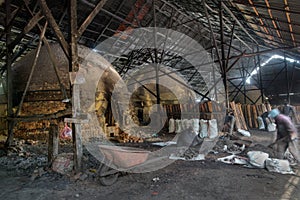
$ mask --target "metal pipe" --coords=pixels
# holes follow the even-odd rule
[[[227,78],[227,68],[225,55],[224,40],[224,30],[223,23],[224,25],[223,16],[223,4],[222,0],[221,0],[219,6],[219,16],[220,22],[221,40],[221,48],[222,62],[221,69],[223,81],[225,92],[225,98],[226,108],[228,109],[230,107],[229,104],[228,87]],[[228,62],[228,57],[227,60]]]
[[[263,85],[262,80],[263,82],[262,78],[262,74],[261,65],[260,55],[257,56],[258,60],[259,74],[260,87],[261,95],[261,100],[263,104],[264,102],[264,92]]]
[[[214,33],[212,27],[211,22],[209,18],[208,12],[206,6],[206,0],[203,0],[203,4],[206,17],[207,18],[210,30],[213,41],[213,43],[215,47],[218,60],[220,67],[222,66],[221,57],[218,50],[218,47],[215,36],[214,37]]]
[[[160,65],[159,67],[158,63],[157,40],[157,36],[156,32],[157,32],[156,26],[157,18],[156,20],[156,15],[155,0],[152,1],[153,16],[154,30],[153,29],[154,43],[154,49],[155,61],[156,65],[155,67],[156,83],[156,90],[157,100],[156,102],[159,106],[160,102],[160,90],[159,81],[160,81],[159,77]],[[160,107],[158,106],[157,108],[159,109]]]
[[[284,63],[285,69],[286,83],[286,87],[287,91],[289,91],[290,91],[289,86],[289,82],[288,71],[288,67],[285,53],[284,55]],[[287,101],[290,105],[290,97],[289,92],[288,92],[287,97]]]

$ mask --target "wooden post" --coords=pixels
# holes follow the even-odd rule
[[[70,28],[69,39],[70,43],[69,50],[69,72],[74,72],[72,73],[78,72],[79,68],[78,58],[77,43],[78,32],[77,29],[77,1],[75,0],[70,0],[69,5],[69,12]],[[83,154],[81,134],[81,124],[79,123],[73,123],[72,128],[73,143],[74,161],[74,169],[77,174],[81,171],[82,165],[81,160],[82,162],[82,154]],[[80,94],[80,89],[78,83],[70,82],[73,83],[72,100],[72,114],[73,118],[77,118],[80,117],[81,113],[80,104],[80,99],[79,92]]]
[[[59,140],[59,136],[58,132],[59,132],[57,124],[51,123],[50,126],[49,130],[49,134],[48,139],[49,137],[48,144],[48,164],[50,165],[52,162],[55,156],[58,155],[58,148]]]
[[[9,26],[11,18],[11,2],[12,1],[8,0],[6,2],[6,32],[6,59],[7,71],[6,75],[7,87],[7,116],[12,118],[14,114],[13,109],[13,94],[12,75],[12,71],[11,67],[12,63],[12,50],[10,46],[11,40],[11,26]],[[13,141],[13,130],[15,123],[11,118],[9,121],[8,119],[8,136],[6,142],[6,146],[11,146],[11,145]]]
[[[81,169],[82,165],[81,161],[82,159],[83,151],[82,146],[81,129],[81,125],[80,123],[76,123],[72,125],[73,132],[72,130],[73,136],[72,134],[73,139],[73,143],[74,161],[74,168],[75,172],[79,173]],[[73,87],[73,99],[72,104],[74,109],[73,110],[73,118],[80,117],[80,107],[79,86],[78,84],[74,84]]]

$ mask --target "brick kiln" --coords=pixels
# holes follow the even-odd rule
[[[39,56],[37,60],[37,64],[34,71],[22,106],[18,117],[22,118],[15,126],[15,133],[16,137],[26,138],[30,137],[36,139],[46,138],[45,135],[50,124],[50,120],[55,123],[59,123],[62,130],[63,126],[63,118],[71,115],[71,103],[65,100],[70,99],[69,66],[68,61],[61,47],[57,44],[51,44],[52,53],[53,53],[56,60],[57,72],[54,68],[46,47],[42,47]],[[99,81],[96,93],[95,94],[95,108],[100,124],[104,127],[106,122],[109,125],[113,125],[114,121],[109,110],[110,96],[116,81],[120,80],[120,77],[114,69],[108,68]],[[35,50],[33,50],[17,62],[13,67],[13,72],[14,110],[16,111],[19,105],[31,71],[35,56]],[[94,52],[87,48],[82,46],[78,46],[79,63],[83,62],[86,56],[93,57]]]

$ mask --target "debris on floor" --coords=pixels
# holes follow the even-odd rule
[[[220,161],[227,164],[236,164],[245,165],[249,162],[246,160],[248,160],[247,158],[235,155],[229,155],[231,156],[221,157],[223,158],[218,158],[217,161]]]
[[[269,157],[269,154],[259,151],[249,151],[247,154],[247,155],[249,159],[249,164],[250,164],[255,167],[260,168],[265,168],[265,163],[266,159],[270,158]]]
[[[290,164],[288,160],[284,160],[271,158],[269,158],[265,160],[266,169],[271,172],[275,172],[283,174],[295,174],[292,169],[291,170]]]
[[[73,153],[64,153],[57,155],[54,159],[52,165],[52,170],[59,173],[64,174],[70,174],[72,172],[74,164],[73,159]]]

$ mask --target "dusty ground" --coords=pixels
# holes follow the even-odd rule
[[[259,199],[276,200],[291,199],[295,200],[300,199],[300,170],[295,169],[295,175],[284,175],[277,173],[272,173],[264,169],[251,169],[238,165],[230,165],[215,161],[217,158],[228,154],[215,151],[215,153],[210,153],[204,161],[177,161],[170,165],[162,169],[153,172],[138,174],[124,174],[118,178],[117,182],[111,186],[100,186],[97,176],[91,169],[97,166],[86,165],[86,171],[80,176],[76,178],[73,176],[64,176],[46,169],[44,158],[37,154],[31,154],[32,160],[39,166],[19,166],[20,162],[12,162],[16,157],[7,158],[6,156],[1,157],[0,180],[0,199],[94,199],[126,199],[130,200],[135,199],[209,199]],[[252,135],[251,139],[254,145],[248,149],[263,148],[271,142],[275,138],[273,133],[255,131],[251,131]],[[33,167],[41,170],[39,176],[34,176]],[[93,163],[91,158],[86,158],[84,162]],[[37,151],[43,152],[43,150],[35,149]],[[9,162],[4,159],[11,159]]]

